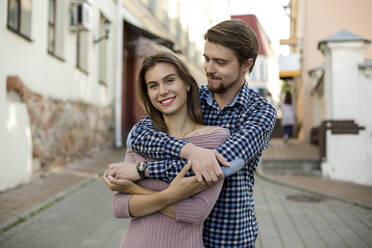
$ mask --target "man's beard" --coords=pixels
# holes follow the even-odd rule
[[[240,72],[236,79],[228,83],[223,83],[225,82],[224,79],[220,78],[214,78],[222,81],[221,82],[221,83],[216,86],[208,82],[208,89],[213,93],[221,94],[226,92],[237,83],[238,83],[240,76]],[[214,77],[214,75],[210,73],[207,73],[207,77]]]

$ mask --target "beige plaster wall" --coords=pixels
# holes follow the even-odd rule
[[[313,127],[313,112],[311,94],[311,90],[313,86],[310,76],[308,75],[308,71],[321,64],[324,63],[324,58],[320,51],[316,48],[319,41],[343,29],[372,41],[372,30],[371,26],[372,20],[372,0],[357,0],[353,1],[345,0],[302,0],[300,6],[301,10],[300,13],[303,13],[303,19],[302,30],[298,33],[303,34],[299,38],[300,43],[302,43],[303,51],[302,71],[303,89],[301,94],[303,98],[301,103],[302,113],[306,113],[303,117],[303,124],[304,128],[303,139],[309,140],[310,129]],[[366,58],[372,58],[372,46],[370,46],[365,54]]]

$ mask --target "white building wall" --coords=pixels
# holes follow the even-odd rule
[[[26,183],[31,179],[32,171],[32,145],[28,114],[25,105],[21,103],[12,103],[5,105],[4,101],[0,101],[0,177],[0,191],[10,187],[14,187],[20,183]]]
[[[367,156],[367,140],[366,131],[362,131],[357,135],[333,135],[327,130],[327,162],[321,167],[327,170],[323,172],[323,174],[333,179],[347,181],[360,184],[372,185],[372,159]]]
[[[64,100],[79,100],[98,105],[106,105],[112,102],[113,98],[113,68],[114,39],[112,39],[116,20],[110,20],[114,23],[111,27],[111,38],[107,41],[108,53],[108,68],[111,68],[108,74],[108,87],[102,87],[98,82],[98,45],[93,45],[93,40],[98,37],[99,10],[101,11],[108,17],[116,17],[115,4],[111,1],[95,1],[92,7],[92,30],[89,31],[88,38],[88,51],[89,55],[88,70],[88,75],[76,68],[76,33],[70,31],[69,26],[68,1],[64,1],[63,11],[64,23],[63,27],[64,31],[63,44],[62,61],[47,53],[48,29],[47,21],[48,11],[48,1],[32,1],[32,32],[31,36],[32,42],[26,40],[7,29],[7,7],[1,8],[1,14],[0,27],[1,39],[0,54],[2,54],[0,61],[0,78],[4,79],[8,75],[17,75],[22,79],[29,89],[40,94]]]
[[[280,99],[280,95],[281,89],[282,84],[281,83],[278,76],[280,71],[279,68],[279,63],[277,58],[275,57],[269,57],[268,60],[268,88],[272,95],[273,100],[277,103],[279,103]]]
[[[315,126],[319,126],[324,119],[325,121],[325,104],[323,95],[321,96],[319,96],[316,92],[314,95],[314,122]]]
[[[352,119],[359,123],[361,120],[361,94],[360,90],[361,84],[359,77],[358,65],[364,62],[362,42],[344,43],[339,42],[328,45],[331,52],[330,56],[332,57],[330,67],[331,67],[332,81],[330,81],[332,89],[332,100],[331,104],[332,108],[332,114],[329,119],[343,120],[344,119]],[[347,100],[349,99],[354,99],[351,101]]]
[[[349,42],[328,42],[321,45],[321,49],[326,58],[325,71],[325,88],[324,101],[326,104],[326,119],[338,121],[347,120],[354,120],[357,126],[365,128],[357,134],[332,134],[330,129],[326,131],[326,159],[322,163],[322,171],[324,176],[339,180],[368,185],[372,185],[372,113],[371,109],[372,103],[372,80],[370,72],[372,68],[360,69],[359,65],[364,63],[364,53],[367,43],[362,41],[351,41]]]
[[[372,68],[370,67],[363,70],[360,70],[360,76],[362,85],[361,89],[362,95],[362,122],[363,124],[366,128],[366,135],[365,135],[367,150],[367,154],[368,164],[369,170],[372,170],[372,107],[371,109],[372,103]],[[372,175],[372,173],[369,174]]]
[[[0,131],[0,191],[5,189],[30,180],[32,168],[32,144],[28,114],[24,104],[7,101],[6,84],[6,77],[12,75],[18,76],[30,90],[46,97],[51,97],[62,100],[81,101],[98,106],[106,106],[113,103],[115,88],[115,75],[122,77],[116,73],[115,60],[116,51],[115,32],[119,20],[115,1],[94,1],[92,8],[92,28],[88,34],[88,75],[76,68],[76,33],[70,31],[70,18],[69,11],[70,1],[59,1],[57,20],[62,20],[57,27],[63,28],[58,36],[60,39],[57,48],[61,60],[47,53],[48,32],[48,1],[32,1],[31,42],[25,39],[7,28],[7,8],[8,1],[3,0],[0,10]],[[98,83],[98,45],[93,45],[93,40],[98,38],[100,11],[111,21],[110,38],[107,42],[107,86]]]

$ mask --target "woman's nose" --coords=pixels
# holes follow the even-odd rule
[[[168,89],[167,86],[166,86],[162,84],[161,84],[159,88],[160,94],[161,95],[166,95],[168,93]]]

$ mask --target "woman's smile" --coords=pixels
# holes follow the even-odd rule
[[[162,106],[167,106],[171,105],[174,101],[176,97],[176,96],[172,97],[171,97],[161,100],[160,103]]]

